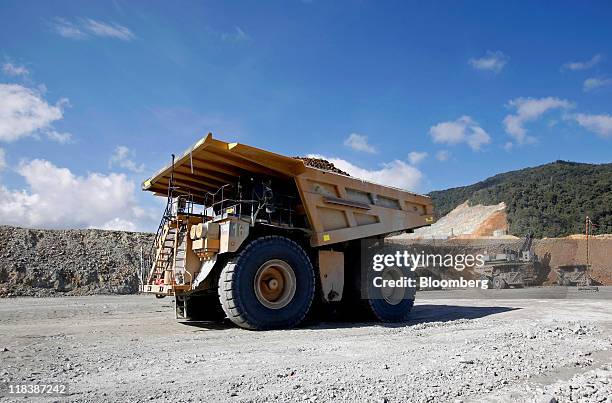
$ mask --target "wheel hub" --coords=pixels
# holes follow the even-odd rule
[[[254,288],[255,294],[260,303],[270,309],[280,309],[289,304],[295,295],[296,287],[296,279],[295,274],[290,265],[281,260],[274,259],[266,262],[257,270],[254,280]]]
[[[268,282],[268,286],[271,290],[275,290],[278,289],[279,283],[279,281],[278,280],[273,278],[274,279],[269,280]]]

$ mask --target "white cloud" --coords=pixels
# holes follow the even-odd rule
[[[56,33],[63,37],[73,39],[84,39],[88,35],[73,23],[66,20],[62,18],[56,18],[51,24],[51,26]]]
[[[0,223],[4,224],[40,228],[125,228],[132,229],[143,228],[143,223],[151,223],[135,219],[143,214],[136,204],[134,192],[136,187],[124,174],[111,174],[89,173],[85,176],[76,176],[69,169],[57,167],[49,161],[36,159],[31,161],[21,163],[16,172],[24,178],[28,189],[12,190],[0,184]]]
[[[441,150],[436,153],[436,159],[442,162],[447,161],[450,157],[450,152],[446,150]]]
[[[491,139],[487,132],[479,126],[473,126],[471,134],[467,136],[467,142],[470,147],[474,150],[479,150],[482,145],[490,143]]]
[[[251,38],[244,30],[237,26],[234,26],[234,28],[233,32],[229,33],[222,33],[221,35],[221,39],[225,41],[238,42],[248,41],[252,39]]]
[[[456,120],[438,123],[430,128],[429,133],[435,143],[439,143],[452,145],[466,142],[473,150],[480,150],[483,145],[490,143],[491,139],[487,132],[483,129],[469,116],[463,116]]]
[[[71,133],[65,132],[59,132],[52,130],[45,133],[50,140],[57,142],[61,144],[66,144],[71,142],[72,141],[72,137]]]
[[[505,151],[511,151],[513,149],[514,145],[512,142],[506,142],[503,147]]]
[[[140,173],[144,171],[144,164],[137,165],[130,157],[135,153],[125,146],[118,146],[115,150],[109,161],[109,167],[116,166],[126,169],[135,173]]]
[[[468,63],[474,68],[478,70],[482,70],[491,71],[498,73],[502,70],[509,60],[509,57],[500,51],[487,51],[485,56],[478,58],[473,58],[469,59]]]
[[[5,149],[0,148],[0,171],[3,171],[6,167],[6,154],[4,150]]]
[[[2,65],[2,70],[6,75],[13,76],[27,76],[29,73],[28,69],[25,66],[12,64],[7,62]]]
[[[603,60],[603,54],[595,54],[590,60],[581,62],[569,62],[563,65],[562,68],[568,70],[576,71],[581,70],[585,70],[589,69],[593,67]]]
[[[56,33],[66,38],[75,39],[84,39],[90,36],[106,37],[126,41],[130,41],[136,37],[129,28],[115,23],[109,23],[87,18],[81,19],[76,22],[72,22],[62,18],[57,18],[50,24]]]
[[[604,114],[595,115],[593,114],[577,114],[575,117],[576,121],[582,126],[588,130],[593,132],[603,137],[612,137],[612,115]]]
[[[418,164],[427,158],[428,154],[427,152],[421,152],[413,151],[408,154],[408,159],[412,165],[416,165]]]
[[[524,144],[535,140],[531,137],[527,136],[527,131],[524,127],[525,122],[534,121],[549,110],[560,109],[566,109],[573,106],[569,101],[552,97],[545,98],[519,98],[509,101],[508,106],[516,109],[516,113],[506,116],[503,121],[506,132],[514,138],[518,144]]]
[[[353,164],[345,160],[337,158],[331,158],[319,155],[309,155],[309,157],[316,158],[321,158],[330,161],[338,168],[348,173],[354,177],[380,184],[413,191],[419,188],[423,175],[420,170],[399,160],[394,160],[390,162],[382,164],[380,169],[369,170]]]
[[[612,79],[600,78],[589,78],[584,81],[583,86],[583,90],[584,92],[588,92],[604,86],[612,85]]]
[[[114,23],[107,23],[87,18],[83,20],[82,24],[83,28],[93,35],[101,37],[108,37],[125,41],[129,41],[134,40],[135,36],[127,27]]]
[[[368,143],[368,139],[367,136],[355,133],[351,133],[349,137],[344,140],[344,145],[354,150],[359,151],[375,154],[377,152],[376,148]]]
[[[127,220],[115,217],[107,222],[96,228],[107,230],[112,230],[127,231],[134,232],[138,230],[138,226],[132,221]]]
[[[39,92],[16,84],[0,84],[0,141],[10,142],[20,138],[29,136],[40,130],[49,130],[53,122],[63,118],[63,108],[67,103],[67,99],[62,99],[55,104],[57,105],[51,105],[44,100]]]

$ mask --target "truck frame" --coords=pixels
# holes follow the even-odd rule
[[[360,259],[363,240],[383,240],[384,236],[428,225],[433,222],[431,200],[425,196],[308,166],[302,160],[281,155],[238,143],[229,143],[214,139],[210,133],[142,184],[142,189],[167,198],[167,204],[151,252],[151,269],[143,286],[144,293],[175,297],[177,319],[216,320],[226,317],[239,326],[250,329],[286,328],[296,326],[306,317],[314,301],[322,304],[355,303],[382,321],[406,321],[414,301],[414,291],[407,290],[398,298],[397,292],[386,292],[363,283],[367,281]],[[381,274],[394,278],[403,274],[399,268],[389,268],[390,272]]]

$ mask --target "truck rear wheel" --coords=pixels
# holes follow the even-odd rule
[[[409,279],[416,279],[414,272],[405,267],[389,267],[384,269],[379,273],[370,270],[365,290],[367,294],[366,309],[377,319],[383,322],[402,322],[408,320],[412,308],[414,304],[416,286],[384,287],[376,287],[373,280],[378,276],[387,281],[392,280],[396,282]]]
[[[223,268],[219,281],[219,298],[222,307],[228,318],[238,326],[249,329],[258,330],[295,327],[302,321],[308,312],[313,301],[315,286],[315,279],[313,267],[305,251],[295,241],[279,236],[266,236],[252,242]]]
[[[499,277],[494,277],[493,282],[493,288],[496,289],[504,289],[508,286],[505,280]]]

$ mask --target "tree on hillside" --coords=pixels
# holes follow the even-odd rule
[[[463,202],[469,199],[470,205],[506,203],[510,233],[519,237],[531,230],[536,237],[559,237],[584,231],[583,224],[585,216],[589,215],[598,226],[593,233],[612,233],[612,164],[586,164],[562,161],[557,161],[546,165],[514,171],[497,175],[472,185],[440,191],[430,192],[437,217],[441,217]]]

